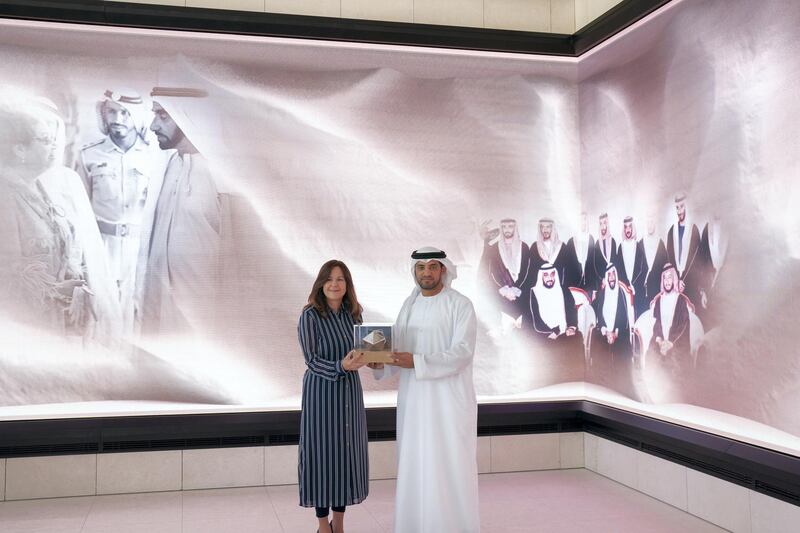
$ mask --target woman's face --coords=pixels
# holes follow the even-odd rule
[[[340,303],[343,299],[346,292],[347,286],[343,272],[340,267],[336,266],[332,270],[328,278],[323,285],[323,293],[328,301],[329,305]]]

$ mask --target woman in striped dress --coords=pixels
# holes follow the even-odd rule
[[[307,367],[303,381],[301,424],[298,473],[299,479],[300,506],[315,507],[319,525],[319,533],[344,533],[343,524],[345,506],[362,502],[368,495],[368,466],[366,421],[362,388],[357,369],[365,365],[353,352],[353,325],[361,322],[362,307],[358,303],[350,272],[342,261],[332,260],[325,263],[320,270],[298,324],[298,336]],[[328,522],[329,507],[333,509],[333,521]]]

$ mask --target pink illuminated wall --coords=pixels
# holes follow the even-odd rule
[[[129,87],[145,97],[148,124],[153,86],[201,88],[208,96],[176,103],[185,131],[204,156],[226,208],[219,293],[194,310],[215,318],[211,325],[177,335],[94,337],[58,334],[19,313],[29,301],[0,300],[0,417],[259,409],[297,409],[304,365],[296,338],[296,322],[319,265],[334,256],[350,264],[368,321],[392,321],[411,288],[409,252],[427,244],[444,248],[460,269],[454,287],[474,299],[480,324],[475,360],[476,391],[482,403],[584,397],[732,434],[746,421],[769,443],[788,438],[782,449],[799,451],[800,331],[795,313],[800,269],[800,183],[798,168],[800,52],[796,34],[800,3],[779,1],[678,0],[578,59],[572,59],[146,31],[0,21],[0,91],[6,101],[28,106],[46,99],[56,106],[63,122],[64,156],[56,166],[73,168],[82,146],[100,139],[95,106],[107,88]],[[651,350],[652,322],[631,320],[646,340],[618,362],[603,355],[602,336],[592,333],[600,308],[589,313],[593,288],[577,288],[575,305],[584,305],[574,339],[557,346],[536,338],[526,320],[499,314],[497,288],[485,273],[483,231],[514,217],[520,239],[530,246],[539,238],[539,219],[552,219],[563,244],[580,232],[582,212],[594,237],[598,235],[598,215],[607,212],[611,237],[623,240],[623,218],[632,215],[639,239],[652,223],[655,238],[665,240],[676,216],[675,197],[684,195],[688,219],[699,231],[714,227],[715,245],[701,297],[692,302],[695,338],[683,356]],[[395,384],[378,383],[364,372],[367,405],[393,405]],[[13,253],[0,263],[4,282],[19,282]]]

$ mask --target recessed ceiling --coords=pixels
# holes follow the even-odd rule
[[[555,0],[549,2],[551,17],[554,5],[571,7],[574,20],[571,33],[557,33],[551,30],[565,29],[570,26],[547,23],[547,30],[523,31],[505,28],[499,23],[486,26],[486,0],[483,13],[484,27],[472,25],[447,25],[448,18],[412,17],[423,22],[402,22],[336,17],[189,7],[195,0],[185,0],[181,6],[163,5],[169,0],[152,0],[148,3],[90,0],[63,0],[59,2],[44,0],[0,0],[0,17],[31,20],[79,23],[134,28],[162,29],[368,43],[577,57],[666,4],[671,0]],[[202,5],[214,5],[212,0],[203,0]]]

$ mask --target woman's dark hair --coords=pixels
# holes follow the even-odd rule
[[[351,314],[356,322],[360,323],[363,309],[358,302],[350,271],[346,265],[341,261],[333,259],[326,262],[322,266],[313,285],[306,308],[311,307],[315,308],[323,317],[327,317],[329,309],[326,298],[323,292],[323,286],[329,278],[334,268],[339,267],[342,271],[346,284],[346,290],[343,300],[343,305]]]

